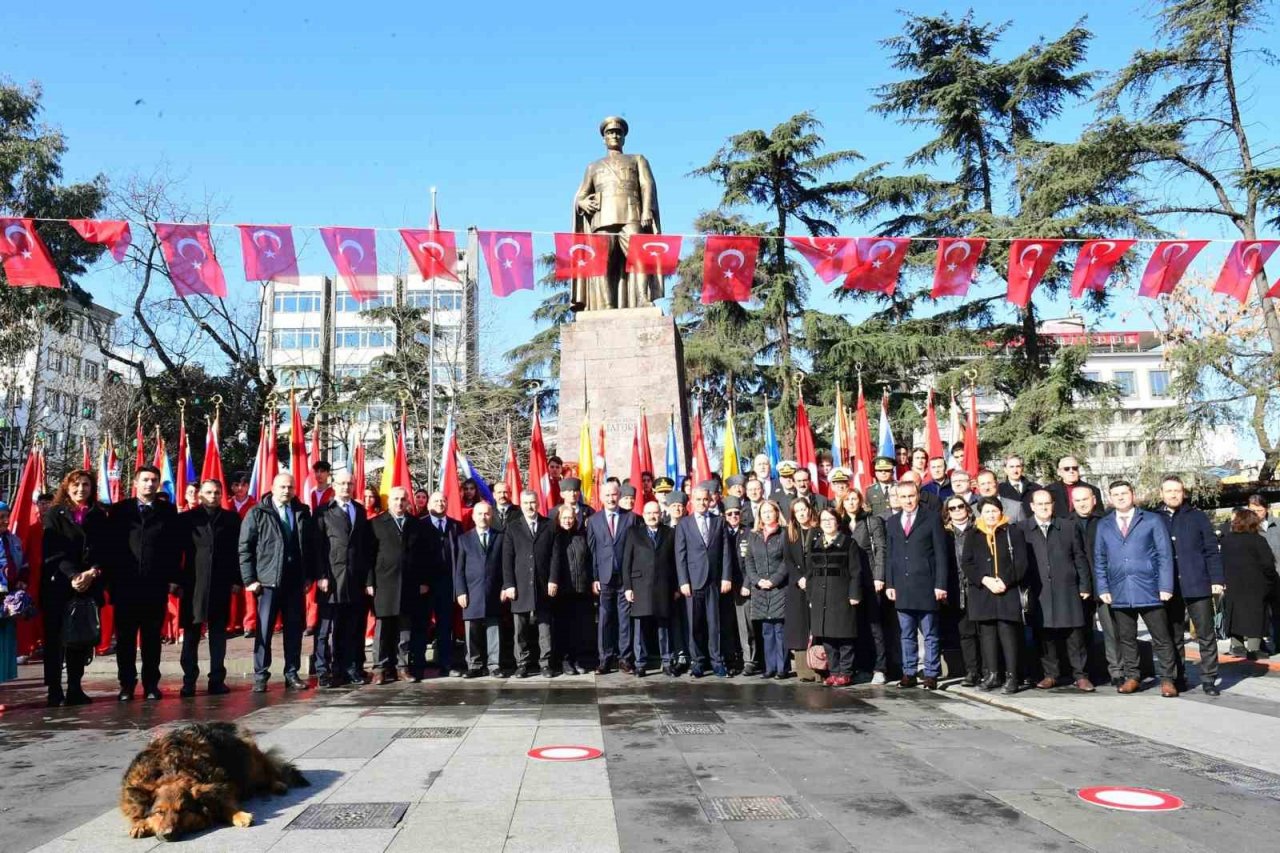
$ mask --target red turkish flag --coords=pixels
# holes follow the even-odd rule
[[[855,241],[852,237],[787,237],[792,246],[809,262],[817,276],[825,283],[829,284],[841,275],[844,267],[846,252],[852,251]]]
[[[290,225],[239,225],[244,263],[244,274],[247,281],[273,281],[279,283],[298,284],[300,279],[296,251]]]
[[[155,229],[169,272],[169,277],[177,294],[182,297],[203,294],[226,298],[227,292],[224,274],[213,252],[208,224],[180,224],[156,223]]]
[[[965,296],[976,275],[977,266],[987,242],[985,238],[975,237],[971,238],[942,238],[938,240],[935,277],[931,295],[935,298],[943,296]]]
[[[1058,250],[1064,241],[1060,239],[1017,239],[1012,242],[1009,254],[1008,281],[1007,299],[1014,304],[1025,308],[1030,301],[1032,292],[1043,277]]]
[[[455,271],[458,261],[455,235],[453,231],[443,231],[436,229],[400,229],[400,233],[406,244],[424,280],[439,278],[459,282]]]
[[[628,273],[639,272],[664,276],[673,274],[677,271],[682,243],[682,238],[676,235],[640,234],[631,236],[626,261],[626,269]]]
[[[532,233],[526,232],[479,231],[478,237],[489,274],[492,292],[495,296],[506,297],[518,290],[534,290],[534,263]]]
[[[751,297],[751,288],[758,256],[759,239],[751,236],[735,236],[713,235],[707,237],[704,253],[704,278],[701,296],[702,304],[711,304],[722,301],[748,302]]]
[[[1280,244],[1278,240],[1241,240],[1233,245],[1224,264],[1213,289],[1217,293],[1223,293],[1231,296],[1243,303],[1247,300],[1248,290],[1255,277],[1262,272],[1264,265]]]
[[[377,294],[377,271],[376,238],[374,230],[369,228],[337,227],[319,228],[322,240],[349,292],[358,301],[365,301],[375,298]]]
[[[1152,298],[1172,292],[1190,264],[1203,248],[1208,244],[1208,240],[1169,240],[1157,244],[1143,273],[1139,290],[1139,295]]]
[[[67,223],[87,242],[106,246],[115,261],[119,263],[123,261],[132,239],[129,222],[121,220],[70,219]]]
[[[32,219],[0,217],[0,256],[8,283],[13,287],[32,286],[59,288],[62,284],[47,248],[36,232]]]
[[[1073,274],[1070,293],[1071,298],[1079,298],[1086,289],[1102,291],[1116,264],[1136,242],[1135,240],[1093,240],[1086,242],[1081,246]]]
[[[555,266],[554,275],[556,280],[564,280],[591,277],[599,277],[607,275],[611,236],[606,234],[558,233],[554,234],[555,246]],[[633,235],[632,242],[637,239]]]
[[[892,294],[896,286],[898,275],[911,241],[907,238],[887,238],[868,237],[856,239],[856,246],[846,252],[844,288]]]

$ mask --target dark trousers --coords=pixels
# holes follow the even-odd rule
[[[601,584],[598,606],[598,630],[597,639],[599,662],[602,665],[610,661],[625,661],[629,663],[635,660],[632,638],[632,619],[629,606],[619,580],[616,576],[610,584]]]
[[[500,669],[500,646],[501,640],[500,621],[498,617],[477,618],[464,621],[467,665],[469,670],[476,671],[481,670],[486,664],[491,671]]]
[[[890,651],[886,643],[885,618],[882,595],[875,592],[872,579],[864,572],[863,593],[855,614],[858,628],[858,637],[855,643],[855,660],[857,668],[877,672],[885,672],[889,664]],[[859,646],[862,650],[860,661],[858,652]],[[896,614],[894,620],[896,626]]]
[[[208,681],[211,686],[224,684],[226,677],[225,661],[226,643],[226,624],[224,619],[207,624],[208,633],[209,665]],[[202,629],[200,624],[183,624],[183,637],[180,657],[184,686],[194,688],[200,673],[198,658]]]
[[[1194,625],[1200,656],[1199,665],[1202,683],[1211,685],[1218,675],[1219,665],[1212,596],[1184,598],[1175,592],[1174,597],[1164,605],[1169,618],[1171,637],[1174,648],[1176,679],[1184,682],[1186,677],[1185,656],[1186,635],[1189,621]]]
[[[689,608],[682,596],[674,601],[669,620],[669,639],[671,646],[673,659],[678,661],[689,662],[691,655],[691,649]]]
[[[1123,678],[1123,668],[1116,638],[1116,630],[1111,605],[1098,601],[1096,615],[1103,634],[1103,646],[1109,674],[1113,678]]]
[[[983,669],[979,646],[979,632],[977,624],[968,618],[967,610],[961,612],[957,625],[959,637],[959,643],[966,674],[976,678],[981,675]]]
[[[694,589],[692,595],[686,599],[686,610],[688,617],[690,653],[691,665],[706,667],[709,656],[711,667],[724,665],[720,642],[719,620],[720,622],[719,605],[720,594],[718,584],[713,580],[700,589]]]
[[[452,659],[454,648],[454,613],[455,603],[451,580],[446,583],[437,580],[431,587],[429,599],[435,626],[434,637],[435,649],[434,662],[442,674],[447,674],[452,667]]]
[[[1154,654],[1154,663],[1158,676],[1163,680],[1175,680],[1177,669],[1174,659],[1175,653],[1166,613],[1163,605],[1144,608],[1126,608],[1112,607],[1111,611],[1116,637],[1116,641],[1123,677],[1129,679],[1140,680],[1140,663],[1137,642],[1137,620],[1140,615],[1151,636]]]
[[[398,665],[421,675],[421,660],[420,656],[415,660],[411,652],[415,645],[415,633],[421,634],[421,628],[416,633],[412,625],[413,620],[408,615],[398,614],[376,618],[374,647],[375,651],[375,669],[385,675],[394,675]]]
[[[537,664],[540,669],[550,668],[553,629],[551,614],[535,612],[513,613],[514,620],[516,647],[516,662],[518,667],[530,668],[535,662],[531,643],[536,641],[538,652]]]
[[[814,643],[821,642],[827,651],[829,673],[834,676],[852,676],[854,669],[854,646],[852,638],[824,638],[814,637]]]
[[[989,676],[999,673],[1002,653],[1005,665],[1004,671],[1006,679],[1018,679],[1020,671],[1021,649],[1023,642],[1023,625],[1019,622],[1003,620],[984,620],[977,622],[979,634],[984,668]]]
[[[147,691],[158,686],[160,678],[161,632],[166,613],[167,601],[154,604],[115,604],[114,609],[117,638],[117,669],[118,681],[122,688],[131,689],[138,683],[137,659],[140,645],[143,689]]]
[[[62,669],[65,661],[67,676],[67,688],[72,691],[79,690],[84,671],[90,656],[91,648],[65,648],[62,643],[62,634],[65,615],[64,606],[60,605],[41,608],[44,636],[43,668],[45,684],[51,692],[61,691],[62,679]]]
[[[734,601],[738,596],[736,587],[730,594],[721,593],[718,600],[720,631],[720,648],[727,667],[732,670],[740,671],[744,665],[744,659],[742,655],[738,632],[738,627]]]
[[[305,615],[305,592],[301,585],[290,587],[262,587],[258,597],[258,629],[255,637],[254,650],[255,681],[264,682],[269,679],[272,660],[272,628],[278,616],[283,621],[284,676],[298,677],[301,664],[301,652]]]
[[[739,652],[744,668],[757,673],[765,668],[765,658],[761,622],[750,618],[750,598],[743,598],[736,589],[734,595],[734,618],[736,622],[739,645]]]
[[[784,620],[756,620],[753,625],[761,633],[763,650],[764,664],[763,668],[766,675],[785,674],[789,667],[789,654],[785,644]]]
[[[341,603],[319,603],[317,628],[314,645],[315,673],[321,678],[337,674],[354,678],[360,674],[362,667],[363,640],[366,624],[364,602],[345,602]]]
[[[1045,677],[1056,680],[1062,676],[1060,649],[1065,647],[1067,660],[1073,679],[1077,680],[1088,677],[1088,654],[1087,637],[1092,628],[1078,627],[1070,628],[1042,628],[1038,633],[1041,666]]]
[[[879,609],[880,616],[879,620],[885,657],[885,667],[884,672],[887,678],[896,679],[903,674],[901,627],[896,608],[896,604],[885,597],[884,592],[874,594],[874,607]]]
[[[644,669],[649,663],[649,652],[645,638],[646,632],[651,624],[656,625],[656,631],[662,665],[666,667],[671,665],[672,661],[671,628],[671,619],[662,617],[634,617],[632,621],[631,634],[634,639],[634,663],[637,668]]]
[[[596,636],[594,621],[597,604],[593,601],[591,592],[579,593],[562,586],[553,603],[553,659],[559,662],[571,663],[584,668],[593,656],[591,652]]]

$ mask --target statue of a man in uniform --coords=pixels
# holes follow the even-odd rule
[[[601,233],[615,235],[611,242],[607,276],[573,279],[571,289],[571,306],[574,311],[588,311],[649,306],[664,294],[660,276],[626,272],[626,262],[631,235],[661,233],[656,187],[649,164],[643,156],[622,153],[629,126],[621,117],[610,117],[601,122],[600,129],[607,151],[605,157],[590,164],[575,198],[573,233]]]

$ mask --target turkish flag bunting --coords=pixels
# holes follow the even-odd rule
[[[492,293],[496,296],[505,297],[519,290],[534,290],[534,263],[532,234],[527,232],[479,231],[478,238],[489,274]]]
[[[1070,294],[1072,298],[1079,298],[1086,289],[1091,290],[1102,291],[1116,264],[1136,242],[1135,240],[1092,240],[1084,243],[1080,249],[1072,277]]]
[[[711,304],[722,301],[733,301],[744,302],[750,300],[760,241],[756,237],[712,235],[707,237],[704,254],[704,278],[701,296],[702,304]]]
[[[792,246],[810,263],[816,275],[825,283],[829,284],[841,275],[845,262],[845,254],[853,247],[855,240],[849,237],[786,237]]]
[[[985,238],[942,238],[938,240],[935,277],[931,295],[935,298],[943,296],[965,296],[976,275],[976,269],[987,242]]]
[[[129,223],[121,220],[70,219],[67,223],[87,242],[106,246],[116,263],[122,262],[131,243],[132,237]]]
[[[640,272],[665,276],[674,274],[677,270],[682,243],[682,238],[677,235],[640,234],[631,235],[626,262],[627,273]]]
[[[61,286],[58,274],[47,248],[36,232],[32,219],[0,217],[0,256],[8,283],[12,286],[37,286],[57,288]]]
[[[555,243],[555,279],[562,280],[590,277],[599,277],[607,275],[611,236],[606,234],[555,233],[554,237]],[[637,238],[632,236],[633,243]]]
[[[406,244],[424,280],[439,278],[459,282],[455,271],[458,261],[455,235],[453,231],[444,231],[436,229],[400,229],[400,233]]]
[[[1153,298],[1173,291],[1190,264],[1202,249],[1208,244],[1208,240],[1173,240],[1161,242],[1157,244],[1143,273],[1138,295]]]
[[[214,254],[208,224],[179,224],[157,223],[154,228],[169,271],[169,277],[177,294],[182,297],[199,294],[226,297],[227,289],[223,272]]]
[[[299,272],[296,251],[290,225],[239,225],[244,263],[244,274],[247,281],[272,282],[294,284],[299,284]]]
[[[856,239],[856,246],[846,252],[844,269],[845,275],[843,288],[891,294],[895,290],[900,267],[905,259],[910,240],[906,238],[887,238],[867,237]]]
[[[1262,270],[1264,265],[1280,244],[1278,240],[1243,240],[1235,242],[1230,251],[1213,289],[1217,293],[1227,294],[1242,302],[1247,301],[1248,290],[1254,279]]]
[[[376,236],[373,229],[348,227],[325,227],[319,229],[322,239],[334,262],[338,272],[349,292],[358,301],[365,301],[375,298],[377,294],[377,271]]]
[[[1043,277],[1058,250],[1064,241],[1060,239],[1017,239],[1012,242],[1009,254],[1008,281],[1007,300],[1020,307],[1026,307],[1030,301],[1032,292]]]

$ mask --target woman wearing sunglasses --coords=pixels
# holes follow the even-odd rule
[[[979,654],[978,627],[969,616],[968,601],[968,582],[961,576],[958,585],[958,600],[959,614],[958,629],[965,674],[961,684],[966,687],[976,686],[981,679],[981,662]],[[967,534],[973,524],[974,518],[970,505],[962,498],[953,496],[944,503],[944,527],[951,545],[954,558],[955,571],[949,572],[949,576],[957,576],[962,574],[958,568],[963,565],[962,557]]]
[[[1005,678],[1003,692],[1009,694],[1018,692],[1023,625],[1020,585],[1026,570],[1026,542],[1021,530],[1007,522],[999,498],[985,497],[978,502],[978,519],[965,535],[961,563],[968,588],[966,592],[969,618],[978,624],[984,670],[988,673],[981,686],[989,691],[999,685],[1000,657],[1003,653]]]

